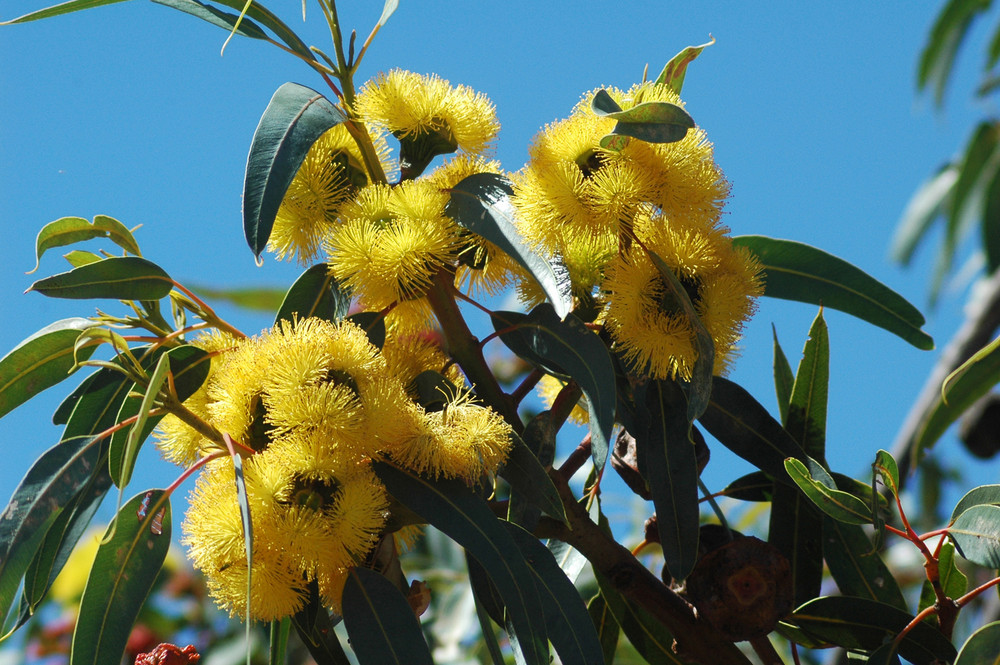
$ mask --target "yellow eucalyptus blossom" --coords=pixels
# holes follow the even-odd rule
[[[296,258],[300,264],[308,265],[318,256],[322,241],[333,229],[342,206],[370,182],[365,170],[363,157],[356,143],[344,126],[340,124],[324,133],[311,147],[288,189],[279,208],[268,243],[268,249],[276,254],[279,259]],[[377,133],[373,137],[375,149],[384,169],[388,170],[388,148],[382,135]]]
[[[536,390],[546,406],[546,408],[551,408],[556,399],[566,384],[558,378],[551,375],[544,375],[537,385]],[[587,424],[589,421],[589,413],[587,409],[585,397],[581,397],[580,401],[574,406],[569,416],[571,421],[578,424]]]
[[[394,335],[389,337],[382,349],[382,355],[387,364],[389,371],[399,379],[411,400],[415,401],[419,399],[415,383],[417,376],[425,371],[432,370],[441,373],[455,385],[461,387],[464,383],[464,378],[456,363],[451,363],[441,347],[440,331],[430,333]]]
[[[374,126],[386,129],[401,141],[401,169],[404,179],[417,176],[435,155],[448,154],[457,150],[477,154],[488,151],[500,128],[493,105],[484,95],[462,85],[455,86],[435,75],[425,76],[398,69],[379,75],[365,85],[356,100],[355,109],[361,117]]]

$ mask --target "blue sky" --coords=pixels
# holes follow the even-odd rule
[[[510,171],[523,165],[531,137],[546,123],[565,116],[584,92],[605,85],[627,86],[640,79],[647,62],[652,76],[684,46],[718,40],[690,68],[683,95],[689,111],[716,147],[716,158],[733,186],[725,220],[735,234],[762,234],[810,243],[856,264],[907,297],[929,317],[926,329],[942,346],[958,326],[964,292],[950,294],[936,311],[925,307],[931,252],[923,251],[906,271],[890,264],[886,251],[896,222],[916,186],[961,147],[975,120],[992,111],[969,99],[981,58],[981,41],[963,52],[944,112],[915,91],[916,58],[938,8],[937,3],[753,3],[695,3],[633,2],[618,10],[594,1],[482,3],[402,0],[399,9],[375,41],[360,71],[359,82],[391,66],[432,73],[485,92],[497,106],[502,128],[496,155]],[[5,256],[0,265],[0,355],[52,320],[93,313],[96,303],[52,300],[21,292],[33,281],[34,237],[41,225],[63,216],[112,215],[137,231],[145,255],[185,284],[230,287],[290,284],[300,268],[269,259],[258,269],[241,236],[240,198],[246,153],[259,116],[276,87],[289,80],[321,89],[322,82],[297,60],[261,42],[236,38],[220,58],[224,32],[179,12],[138,0],[36,23],[0,28],[0,224]],[[861,474],[880,447],[888,448],[937,354],[917,350],[889,333],[828,310],[832,363],[827,454],[835,471]],[[731,376],[776,414],[771,379],[771,324],[794,366],[816,311],[812,306],[763,299]],[[44,394],[0,420],[0,446],[7,461],[0,469],[0,494],[8,495],[36,456],[59,439],[48,417],[74,382]],[[332,52],[317,6],[309,5],[309,21],[302,25],[300,3],[283,0],[267,5],[311,43]],[[381,12],[382,1],[342,1],[341,19],[364,39]],[[749,468],[716,445],[707,478],[714,490]],[[175,474],[149,448],[139,462],[147,465],[133,491],[169,483]],[[221,306],[218,311],[248,333],[257,332],[273,319]],[[937,448],[949,463],[973,466],[951,436]],[[45,5],[33,0],[7,0],[0,17],[5,20]],[[997,464],[975,462],[975,482],[997,482]],[[39,276],[65,270],[57,251],[44,257]],[[560,452],[567,453],[578,441],[566,439]]]

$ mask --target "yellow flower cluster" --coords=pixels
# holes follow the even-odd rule
[[[328,131],[312,146],[282,201],[267,247],[280,258],[296,258],[306,265],[325,252],[333,276],[348,288],[366,311],[388,311],[386,321],[390,329],[411,332],[427,329],[432,317],[424,296],[434,277],[443,270],[454,272],[456,285],[493,292],[509,284],[511,260],[491,244],[457,225],[446,215],[447,191],[469,174],[487,172],[500,173],[499,164],[488,159],[499,128],[493,106],[486,97],[464,86],[453,86],[441,78],[397,70],[377,76],[361,90],[351,111],[368,129],[384,173],[395,173],[385,138],[390,134],[399,141],[399,182],[385,185],[366,174],[362,153],[342,124]],[[459,153],[424,176],[423,171],[435,157]]]
[[[754,311],[756,297],[762,293],[761,268],[751,253],[735,249],[719,219],[730,187],[713,159],[713,149],[701,129],[690,130],[679,142],[653,143],[632,139],[619,151],[603,148],[600,140],[614,129],[616,120],[594,114],[590,107],[591,92],[580,102],[567,119],[548,125],[531,146],[529,163],[514,178],[514,204],[519,213],[520,232],[542,253],[566,266],[578,312],[587,319],[604,323],[621,353],[636,371],[654,378],[689,378],[697,356],[695,328],[660,275],[648,252],[657,254],[678,277],[715,344],[714,372],[723,372],[734,355],[743,324]],[[612,98],[625,110],[643,102],[664,102],[681,105],[678,95],[667,86],[646,83],[628,91],[608,90]],[[530,303],[538,302],[542,295],[529,279],[520,284],[521,296]]]
[[[473,485],[494,472],[506,457],[510,444],[510,428],[497,414],[459,394],[446,399],[441,410],[424,409],[413,399],[415,379],[424,371],[445,369],[446,359],[427,337],[392,337],[380,351],[355,323],[308,319],[282,324],[254,339],[221,341],[211,337],[200,342],[219,351],[200,397],[186,405],[240,446],[253,538],[250,608],[246,598],[248,566],[232,458],[227,456],[211,461],[197,481],[184,525],[184,539],[196,567],[205,574],[209,590],[220,606],[240,616],[266,621],[290,615],[302,608],[310,585],[315,583],[325,604],[337,611],[347,570],[363,561],[385,533],[391,500],[371,469],[372,459],[381,459],[430,476],[457,478]],[[204,438],[172,415],[162,421],[157,440],[167,459],[186,462],[220,446]],[[445,377],[460,379],[453,369]]]

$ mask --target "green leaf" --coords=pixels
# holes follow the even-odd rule
[[[158,300],[168,295],[173,287],[173,281],[163,269],[148,260],[138,257],[112,257],[36,281],[27,289],[49,297],[72,299],[85,299],[108,298],[122,300]]]
[[[28,274],[35,272],[38,268],[41,257],[48,249],[77,243],[95,238],[107,238],[128,252],[136,256],[141,256],[141,252],[131,232],[119,220],[103,215],[96,215],[92,223],[81,217],[65,217],[46,224],[36,236],[36,266]]]
[[[619,625],[612,613],[604,596],[600,592],[590,600],[587,609],[591,619],[596,629],[602,646],[603,654],[603,663],[613,663],[618,647],[618,643],[621,630]]]
[[[711,435],[736,454],[782,483],[792,483],[785,471],[784,460],[790,456],[805,461],[807,456],[798,444],[744,388],[722,377],[714,377],[711,399],[708,408],[699,420]]]
[[[237,10],[241,13],[245,12],[244,21],[248,17],[255,20],[259,24],[269,29],[293,51],[307,62],[314,62],[316,58],[307,45],[283,22],[274,14],[256,0],[251,4],[247,4],[246,0],[212,0],[218,4]]]
[[[34,11],[11,20],[0,22],[0,25],[7,25],[43,19],[61,15],[73,12],[121,2],[126,0],[72,0],[40,10]]]
[[[491,620],[473,587],[473,597],[477,618],[480,624],[482,636],[492,663],[495,665],[505,665],[505,661],[495,634]],[[469,560],[474,560],[470,556]]]
[[[900,487],[900,481],[898,467],[897,463],[890,453],[881,449],[877,453],[873,468],[876,473],[881,476],[885,485],[890,489],[894,496],[897,494]]]
[[[851,650],[874,651],[887,641],[893,640],[912,620],[913,616],[890,605],[861,598],[830,596],[815,599],[799,608],[784,620],[819,639]],[[920,622],[901,640],[898,654],[916,665],[931,665],[936,659],[951,663],[956,654],[954,646],[938,631],[928,624]]]
[[[958,49],[977,13],[985,11],[991,6],[989,0],[950,0],[938,15],[924,48],[920,56],[918,71],[918,85],[922,90],[930,86],[934,88],[935,99],[938,104],[942,104],[947,84]]]
[[[739,236],[732,239],[734,247],[746,247],[758,257],[765,269],[765,296],[814,304],[842,311],[890,331],[920,349],[929,350],[933,348],[933,339],[919,328],[925,323],[919,311],[898,294],[850,263],[803,243],[760,236]]]
[[[380,312],[359,312],[346,317],[347,320],[353,322],[364,330],[371,344],[380,349],[384,346],[386,337],[385,317]]]
[[[976,487],[965,494],[955,507],[950,518],[949,522],[954,522],[958,516],[973,506],[982,505],[1000,505],[1000,484],[993,484]]]
[[[380,665],[394,663],[398,665],[433,665],[431,654],[423,635],[420,624],[405,597],[390,581],[375,571],[362,567],[354,567],[348,575],[343,592],[343,616],[352,647],[361,665]]]
[[[981,627],[972,634],[962,647],[953,665],[1000,665],[1000,622],[992,622]]]
[[[958,569],[955,559],[955,544],[946,541],[940,548],[938,558],[939,584],[946,597],[954,600],[963,596],[968,589],[968,578]],[[922,585],[918,612],[935,605],[938,601],[934,588],[930,581],[925,579]],[[932,622],[939,625],[939,618],[935,615],[931,618]]]
[[[278,310],[286,293],[283,288],[254,287],[242,288],[215,288],[197,284],[188,284],[189,288],[204,300],[217,302],[225,301],[249,311],[274,312]]]
[[[820,309],[811,327],[796,374],[789,406],[785,429],[790,433],[809,456],[823,463],[825,459],[825,439],[829,374],[829,342],[828,331]]]
[[[650,489],[657,517],[657,524],[664,557],[664,564],[671,577],[677,580],[684,580],[694,567],[698,556],[699,529],[698,474],[695,446],[690,438],[690,423],[687,417],[687,402],[679,386],[674,381],[654,381],[646,387],[642,411],[647,427],[637,434],[637,453],[640,457],[639,466]]]
[[[63,258],[66,259],[72,268],[76,268],[103,260],[104,257],[95,253],[79,250],[73,250],[64,255]]]
[[[304,607],[292,617],[292,623],[306,648],[318,665],[351,665],[351,661],[347,656],[334,629],[335,622],[331,620],[329,612],[323,605],[319,595],[317,582],[313,581],[308,584],[309,597]]]
[[[722,494],[727,497],[742,501],[759,502],[768,502],[772,500],[774,482],[772,477],[761,471],[756,471],[745,475],[731,482],[723,489]]]
[[[241,19],[239,15],[225,12],[197,0],[153,0],[153,2],[167,6],[195,16],[224,29],[228,32],[234,32],[238,35],[255,39],[269,40],[268,35],[255,23],[245,16]]]
[[[688,65],[699,56],[705,48],[714,44],[716,39],[712,38],[710,42],[697,46],[690,46],[683,49],[668,62],[655,81],[656,84],[667,85],[678,94],[681,93]]]
[[[684,287],[671,268],[654,252],[647,251],[673,298],[682,308],[695,334],[697,356],[692,372],[692,377],[686,391],[688,395],[687,415],[688,421],[692,422],[703,414],[708,405],[711,393],[715,351],[713,339],[701,321]]]
[[[920,186],[911,198],[898,224],[891,243],[890,254],[893,260],[905,266],[909,264],[918,246],[936,219],[944,213],[959,174],[959,168],[952,163],[943,167],[931,178]]]
[[[91,437],[79,437],[63,441],[46,451],[38,458],[18,485],[5,509],[0,515],[0,616],[5,616],[14,600],[23,576],[47,531],[65,507],[87,483],[95,469],[100,455],[100,444]]]
[[[614,425],[617,396],[614,367],[605,345],[597,335],[588,329],[580,319],[570,312],[562,321],[551,304],[543,303],[535,307],[528,315],[515,312],[497,311],[491,315],[492,322],[501,339],[514,353],[552,373],[576,380],[587,399],[593,459],[596,468],[601,469],[606,461],[611,433]]]
[[[615,590],[610,581],[595,570],[595,574],[600,590],[614,618],[638,653],[651,665],[685,665],[685,661],[678,656],[672,648],[674,639],[663,624],[643,608]]]
[[[350,294],[342,288],[334,277],[330,274],[328,264],[320,263],[311,267],[300,275],[286,293],[277,311],[276,322],[283,320],[292,321],[296,315],[300,318],[319,317],[335,323],[348,315],[351,303]]]
[[[873,519],[870,507],[853,495],[830,487],[832,480],[827,484],[813,477],[822,467],[811,459],[809,466],[797,459],[790,458],[785,461],[786,471],[807,498],[825,513],[840,521],[856,524],[871,524]]]
[[[865,598],[887,604],[903,611],[907,611],[907,605],[901,589],[862,526],[845,523],[824,515],[823,536],[823,555],[832,576],[842,594]]]
[[[76,360],[83,361],[91,356],[97,346],[79,349],[74,360],[75,343],[81,332],[97,324],[84,318],[69,318],[54,323],[40,330],[23,341],[0,360],[0,418],[35,395],[67,378],[76,369]]]
[[[243,220],[245,237],[250,248],[256,257],[260,257],[266,246],[279,208],[287,190],[312,145],[328,130],[347,120],[346,114],[315,90],[293,83],[284,83],[274,94],[263,114],[254,135],[246,168],[243,201]]]
[[[986,274],[993,274],[1000,266],[1000,169],[996,169],[985,193],[986,199],[980,222],[980,237],[986,262]]]
[[[526,662],[530,664],[547,665],[549,659],[543,611],[530,568],[511,537],[483,500],[478,497],[462,482],[451,479],[433,481],[382,462],[373,462],[373,467],[391,495],[411,509],[469,551],[487,571],[503,601],[523,651]]]
[[[978,505],[967,509],[959,515],[948,529],[949,535],[955,543],[960,554],[966,559],[984,567],[994,569],[1000,568],[1000,505]]]
[[[556,488],[542,464],[521,438],[514,434],[512,438],[513,443],[507,459],[496,473],[511,485],[512,492],[516,493],[519,499],[527,502],[554,518],[564,523],[566,522],[565,510]]]
[[[562,570],[550,551],[534,536],[515,524],[504,522],[514,541],[520,549],[535,575],[535,581],[545,616],[545,623],[550,640],[564,665],[601,663],[603,659],[602,645],[588,615],[586,607],[577,589]]]
[[[385,0],[383,11],[378,21],[377,26],[384,26],[388,20],[398,7],[398,0]]]
[[[651,143],[670,143],[683,139],[689,129],[695,126],[693,118],[680,106],[666,102],[655,101],[639,103],[627,110],[623,110],[604,89],[597,91],[590,106],[596,115],[617,120],[617,124],[612,131],[613,135],[627,136]]]
[[[768,534],[768,542],[779,550],[789,562],[792,576],[793,603],[797,605],[820,595],[823,573],[823,558],[822,554],[823,528],[822,515],[799,490],[782,483],[774,483]]]
[[[778,341],[776,330],[772,323],[773,347],[773,371],[777,402],[782,424],[787,423],[788,408],[791,398],[795,378],[789,362]]]
[[[539,285],[550,301],[560,319],[564,318],[572,307],[567,278],[558,276],[548,261],[536,253],[524,242],[515,224],[515,211],[509,200],[513,191],[509,182],[504,176],[490,173],[480,173],[468,176],[459,182],[449,191],[450,197],[444,213],[458,224],[492,243],[523,267]]]
[[[72,410],[67,420],[62,439],[76,436],[97,434],[113,426],[117,420],[117,415],[133,383],[120,372],[106,367],[98,371],[81,384],[71,397],[77,396],[75,400],[68,399],[64,404],[68,407],[72,403]],[[121,364],[121,358],[116,358],[112,363]],[[158,354],[154,354],[153,362]]]
[[[81,602],[71,648],[70,665],[91,665],[95,663],[116,663],[121,660],[133,625],[160,571],[170,545],[171,523],[169,496],[162,490],[151,490],[133,497],[117,514],[98,550]]]

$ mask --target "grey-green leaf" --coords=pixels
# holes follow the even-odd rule
[[[139,248],[131,232],[119,220],[103,215],[96,215],[92,223],[81,217],[65,217],[46,224],[39,232],[36,238],[36,267],[28,274],[37,270],[42,255],[49,249],[81,242],[95,238],[107,238],[128,252],[136,256],[142,256]]]
[[[311,267],[300,275],[286,293],[276,316],[276,322],[281,320],[292,321],[295,317],[302,318],[317,317],[332,321],[338,321],[346,316],[349,312],[351,301],[350,295],[329,272],[328,264],[320,263]]]
[[[343,616],[349,638],[360,665],[433,665],[433,661],[419,622],[405,597],[388,579],[373,570],[359,566],[352,569],[347,578],[343,593]]]
[[[326,131],[347,120],[346,115],[319,92],[295,83],[284,83],[274,94],[263,114],[253,137],[245,175],[243,205],[243,221],[246,240],[255,256],[259,257],[266,247],[279,208],[287,190],[312,145]]]
[[[106,298],[138,301],[158,300],[168,295],[174,286],[173,281],[164,270],[152,262],[140,257],[111,257],[98,262],[87,264],[69,271],[38,280],[29,287],[28,291],[35,291],[50,297],[70,299],[93,299]]]
[[[1000,621],[986,624],[975,631],[964,644],[959,652],[953,665],[1000,665]]]
[[[949,535],[955,543],[960,554],[966,559],[984,567],[992,569],[1000,569],[1000,505],[976,505],[962,512],[948,529]]]
[[[929,350],[934,347],[932,338],[920,329],[925,320],[918,310],[901,296],[858,268],[843,260],[816,248],[802,243],[760,236],[740,236],[733,238],[733,247],[745,247],[757,256],[765,270],[765,296],[814,304],[842,311],[890,331],[920,349]]]

